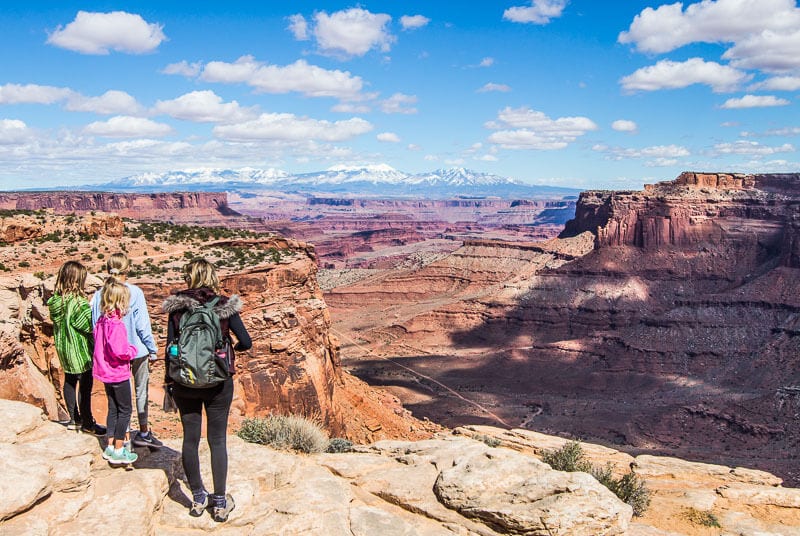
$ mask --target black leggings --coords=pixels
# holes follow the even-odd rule
[[[92,368],[82,373],[75,374],[65,373],[65,378],[63,390],[64,399],[71,421],[86,428],[91,428],[94,423],[91,407],[91,395],[93,384]]]
[[[104,384],[108,402],[107,432],[110,438],[113,435],[114,440],[124,440],[126,434],[129,427],[132,410],[132,394],[130,384],[130,380],[125,380],[121,382]]]
[[[201,434],[202,410],[205,406],[207,422],[207,440],[210,448],[212,473],[214,485],[214,494],[224,496],[226,491],[228,460],[227,445],[226,441],[228,416],[233,396],[233,380],[229,378],[220,384],[210,388],[196,389],[174,384],[173,397],[179,410],[183,428],[182,459],[183,468],[192,492],[197,492],[204,489],[200,469],[198,450]]]

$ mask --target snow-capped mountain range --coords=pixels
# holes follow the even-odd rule
[[[201,191],[274,191],[320,195],[443,198],[456,197],[556,197],[577,195],[579,191],[575,189],[529,184],[492,174],[478,172],[462,168],[439,169],[428,173],[414,174],[404,173],[384,164],[365,166],[335,166],[323,171],[298,174],[292,174],[272,168],[268,169],[245,168],[235,169],[213,169],[207,168],[134,175],[101,185],[102,188],[117,191],[172,191],[176,190]]]

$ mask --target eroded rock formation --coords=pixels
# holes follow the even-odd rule
[[[338,342],[332,334],[329,313],[316,280],[317,265],[313,246],[282,237],[214,241],[212,247],[238,251],[264,250],[273,253],[249,269],[221,271],[223,293],[240,295],[245,303],[242,317],[254,341],[253,349],[238,356],[233,417],[234,426],[242,417],[271,414],[300,414],[317,420],[333,434],[365,441],[391,437],[427,437],[435,426],[419,423],[390,396],[375,393],[366,385],[342,372],[338,356]],[[52,343],[52,327],[46,305],[55,284],[55,274],[28,263],[30,271],[0,278],[0,396],[38,404],[54,420],[66,417],[61,398],[63,376]],[[118,239],[123,230],[119,216],[97,213],[77,217],[43,216],[39,224],[45,229],[58,228],[66,233],[103,234],[105,239]],[[134,279],[145,293],[157,341],[163,352],[166,332],[166,316],[159,307],[170,292],[179,288],[177,278],[151,277]],[[163,361],[152,365],[151,386],[157,394],[163,378]],[[89,277],[86,290],[89,296],[101,285],[104,274]],[[165,245],[151,244],[158,252],[163,247],[175,248],[175,252],[162,254],[185,260],[178,244]],[[99,402],[94,406],[99,419],[104,414],[102,386],[97,387]],[[83,248],[97,252],[101,243],[89,238]],[[32,249],[30,244],[21,242],[6,247]],[[62,260],[80,257],[77,248]]]
[[[355,334],[374,355],[348,347],[345,361],[362,379],[389,386],[417,414],[452,426],[462,423],[497,423],[587,438],[635,449],[769,469],[793,483],[800,481],[795,451],[800,437],[800,337],[800,279],[797,230],[800,205],[800,175],[685,174],[675,181],[655,185],[640,192],[585,192],[563,238],[548,244],[546,252],[508,248],[507,243],[469,242],[449,256],[419,269],[376,275],[353,284],[332,289],[326,297],[343,332]],[[469,404],[433,382],[420,379],[418,388],[409,388],[413,375],[375,359],[374,353],[393,358],[465,396]],[[589,247],[570,258],[555,252],[586,235]]]
[[[191,221],[237,214],[229,208],[226,193],[194,192],[178,192],[143,194],[100,192],[70,192],[0,192],[0,209],[13,210],[27,210],[52,209],[57,214],[65,214],[95,211],[100,212],[114,212],[123,217],[142,219],[159,219],[179,221]]]
[[[0,399],[0,449],[6,470],[0,484],[0,531],[5,535],[54,534],[85,534],[102,526],[107,534],[157,534],[202,534],[212,531],[260,534],[309,534],[372,536],[376,534],[494,536],[505,534],[660,536],[707,534],[708,528],[687,520],[687,510],[715,516],[720,532],[734,534],[797,534],[800,529],[800,490],[780,487],[780,479],[764,472],[650,456],[632,457],[618,451],[589,444],[582,445],[592,463],[603,467],[608,462],[615,473],[626,473],[632,466],[651,492],[651,504],[643,517],[631,518],[631,509],[588,474],[555,471],[538,459],[543,451],[563,446],[565,439],[526,431],[479,427],[464,428],[423,442],[387,441],[355,446],[354,453],[299,455],[247,443],[234,436],[228,437],[229,463],[228,489],[237,503],[227,523],[217,525],[207,513],[196,519],[187,515],[191,496],[180,467],[180,440],[168,440],[161,450],[136,449],[140,456],[133,471],[114,469],[102,460],[97,440],[45,420],[37,407]],[[200,453],[203,471],[210,467],[208,447],[202,441]],[[487,446],[491,439],[500,446]]]

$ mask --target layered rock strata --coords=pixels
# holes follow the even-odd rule
[[[675,181],[655,185],[640,192],[585,192],[563,238],[548,244],[549,252],[514,250],[501,243],[469,243],[445,258],[419,269],[385,274],[331,290],[325,297],[334,310],[348,316],[336,326],[360,339],[363,345],[441,383],[422,380],[411,389],[411,375],[350,347],[345,361],[359,376],[391,387],[415,413],[453,426],[462,423],[496,423],[588,438],[632,449],[765,468],[794,483],[800,482],[795,453],[800,436],[800,337],[800,272],[797,267],[800,175],[686,174]],[[588,235],[590,246],[570,259],[552,252]],[[375,321],[377,309],[386,315],[381,326]]]
[[[100,212],[114,212],[123,217],[142,219],[159,219],[179,221],[191,221],[236,214],[228,205],[227,194],[223,192],[177,192],[144,194],[96,192],[57,191],[59,192],[0,192],[0,209],[11,210],[28,210],[51,209],[57,214],[65,214],[95,211]]]
[[[316,279],[317,265],[313,246],[281,237],[213,241],[206,248],[253,252],[259,250],[273,253],[267,262],[259,262],[249,269],[220,271],[220,278],[224,294],[239,294],[245,303],[242,318],[254,341],[253,348],[237,357],[233,411],[234,423],[244,417],[273,413],[305,415],[318,421],[333,434],[364,441],[392,437],[427,437],[435,427],[419,423],[390,396],[375,393],[366,385],[342,372],[338,356],[338,342],[331,333],[329,312]],[[52,342],[53,329],[45,302],[53,293],[55,276],[50,268],[46,273],[38,266],[29,266],[30,273],[22,271],[0,279],[0,396],[38,404],[54,420],[67,418],[61,398],[63,375]],[[35,223],[47,231],[60,225],[66,236],[84,229],[102,233],[106,246],[119,238],[116,233],[123,233],[119,216],[97,213],[80,217],[36,216]],[[133,280],[144,290],[158,346],[164,349],[166,332],[166,316],[159,307],[169,293],[180,288],[176,278],[150,277]],[[163,361],[152,364],[151,387],[156,399],[164,376]],[[90,295],[101,286],[103,274],[89,276],[86,292]],[[97,385],[98,401],[94,406],[98,420],[104,416],[102,386]],[[163,251],[161,247],[179,248],[179,246],[153,243],[154,251]],[[32,248],[23,241],[6,248]],[[166,254],[183,260],[182,249]],[[70,256],[63,259],[80,257],[77,246]],[[100,242],[88,239],[86,249]]]

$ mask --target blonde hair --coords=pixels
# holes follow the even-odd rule
[[[102,314],[107,314],[118,310],[122,316],[127,312],[130,302],[130,292],[126,285],[113,277],[107,278],[101,291],[101,300],[100,302]]]
[[[195,289],[205,287],[212,289],[215,292],[219,292],[219,281],[217,277],[215,268],[213,264],[203,258],[196,258],[185,265],[183,269],[185,279],[189,289]]]
[[[80,263],[76,261],[67,261],[61,267],[58,272],[54,290],[55,293],[62,295],[70,294],[78,296],[84,296],[84,289],[87,276],[87,269]]]
[[[113,253],[108,259],[106,263],[107,272],[112,275],[127,275],[130,267],[130,261],[125,253]]]

